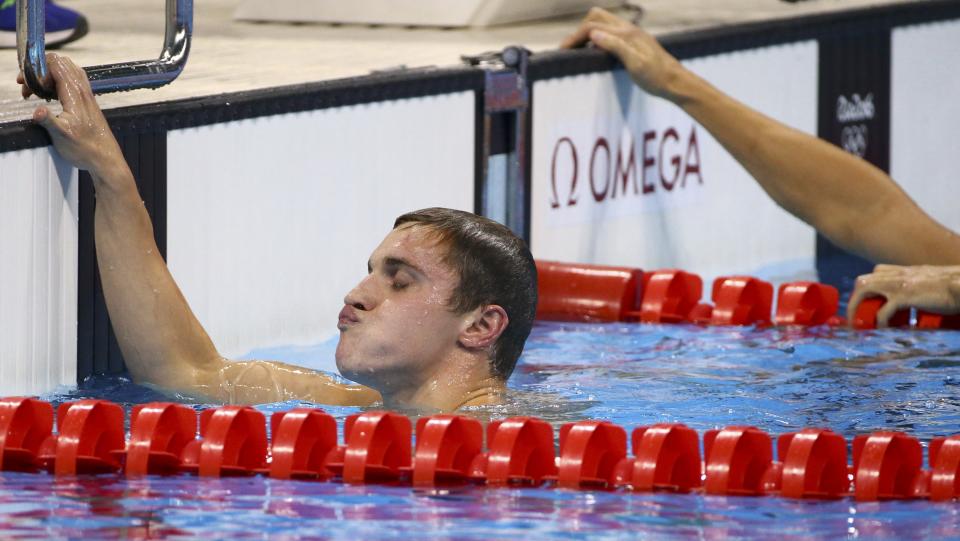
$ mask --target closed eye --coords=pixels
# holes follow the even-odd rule
[[[388,279],[390,288],[396,291],[405,289],[422,278],[424,273],[404,259],[389,257],[383,259],[383,264],[374,269],[371,261],[368,261],[368,273],[372,275],[374,271]]]

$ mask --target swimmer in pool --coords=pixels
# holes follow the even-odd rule
[[[260,403],[294,399],[337,405],[366,405],[382,400],[386,406],[448,411],[499,402],[532,326],[537,302],[536,269],[528,247],[504,226],[474,214],[448,209],[426,209],[403,215],[368,260],[369,273],[346,295],[337,326],[341,333],[336,352],[337,367],[344,376],[365,386],[340,384],[322,373],[273,361],[228,361],[221,356],[188,305],[155,245],[152,225],[130,170],[90,88],[85,72],[66,57],[50,54],[48,63],[64,113],[55,117],[43,104],[34,111],[33,119],[47,130],[59,154],[77,167],[90,172],[96,192],[95,231],[97,255],[108,311],[133,381],[228,403]],[[31,93],[23,86],[24,98]]]
[[[637,84],[648,93],[672,101],[703,126],[736,158],[778,205],[821,232],[836,245],[879,264],[872,273],[858,278],[847,309],[850,320],[861,300],[873,296],[885,296],[887,301],[876,317],[882,327],[898,309],[911,306],[942,314],[960,313],[960,236],[939,224],[915,204],[889,176],[871,164],[824,141],[784,125],[729,97],[684,67],[649,34],[629,22],[599,8],[592,9],[575,31],[560,46],[573,49],[589,42],[619,58]]]

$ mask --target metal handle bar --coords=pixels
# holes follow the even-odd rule
[[[166,0],[166,29],[163,49],[158,59],[93,66],[84,68],[90,80],[93,92],[97,94],[143,88],[157,88],[173,81],[182,71],[188,59],[193,23],[193,0]],[[45,50],[45,0],[17,0],[17,42],[19,63],[27,86],[39,97],[47,99],[56,98],[56,88],[47,68]]]

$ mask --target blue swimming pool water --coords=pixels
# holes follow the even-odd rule
[[[789,539],[842,538],[948,538],[960,536],[960,504],[919,502],[854,503],[850,500],[825,502],[778,499],[614,492],[575,492],[552,489],[484,489],[472,487],[423,494],[403,487],[349,487],[337,483],[272,481],[264,478],[202,480],[190,477],[154,478],[132,481],[109,475],[59,480],[48,475],[0,474],[0,528],[5,538],[142,539],[240,538],[245,539],[420,539],[608,538]],[[928,443],[931,437],[960,433],[960,332],[799,330],[640,325],[538,324],[511,384],[510,404],[473,410],[478,416],[536,415],[557,425],[583,419],[608,419],[627,428],[663,421],[681,421],[699,430],[734,424],[753,424],[775,435],[808,426],[830,427],[848,437],[880,429],[901,429]],[[167,397],[115,377],[90,381],[83,389],[44,398],[57,402],[85,397],[107,398],[128,405]],[[300,405],[290,402],[260,406],[266,414]],[[326,408],[340,420],[357,408]],[[291,359],[310,357],[310,350],[290,348]],[[329,343],[313,349],[318,356],[330,355]]]

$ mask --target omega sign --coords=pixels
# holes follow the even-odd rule
[[[644,131],[638,141],[627,128],[615,145],[607,137],[599,136],[586,145],[566,136],[558,138],[553,148],[550,172],[551,178],[550,205],[552,209],[575,206],[586,201],[595,204],[603,204],[616,199],[640,198],[658,193],[667,193],[703,184],[700,155],[696,127],[692,123],[688,133],[682,133],[672,126],[662,130]]]

